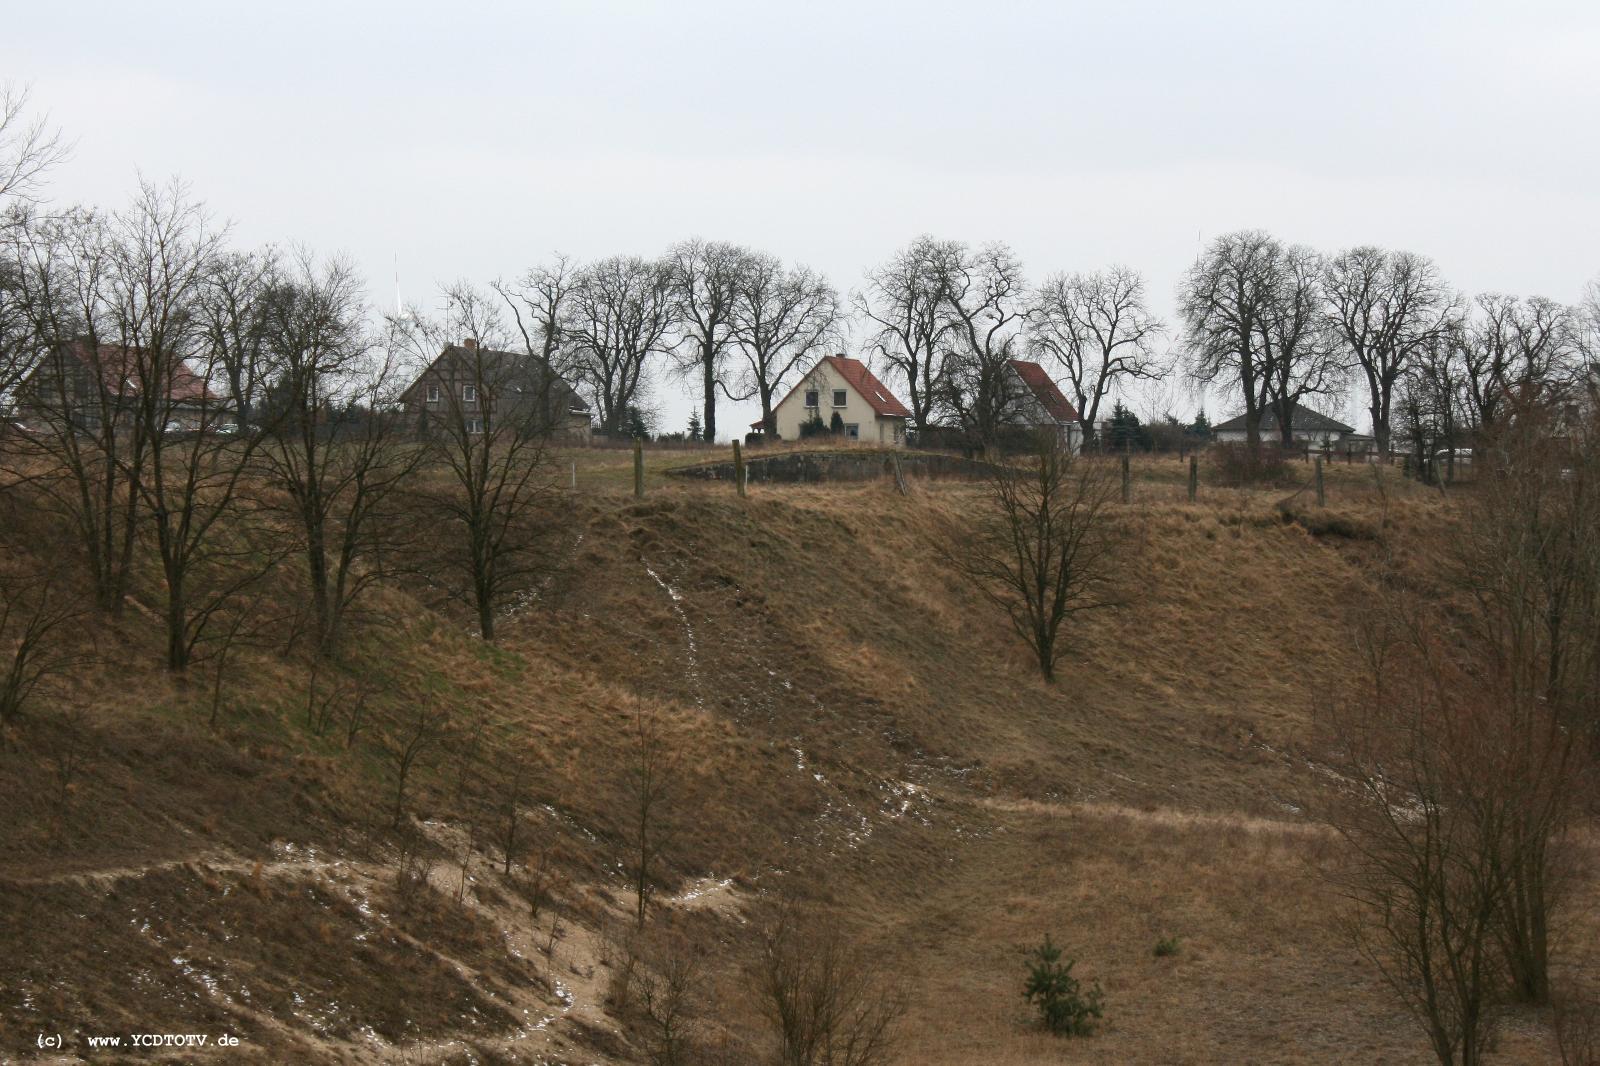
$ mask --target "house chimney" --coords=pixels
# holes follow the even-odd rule
[[[477,338],[469,337],[462,340],[462,346],[468,350],[476,350],[478,345]]]

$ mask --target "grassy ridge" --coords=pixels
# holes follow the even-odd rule
[[[1327,848],[1297,816],[1295,797],[1316,778],[1296,755],[1315,707],[1354,666],[1341,617],[1369,591],[1380,550],[1413,582],[1432,582],[1450,501],[1330,470],[1329,512],[1279,504],[1285,492],[1207,492],[1192,506],[1159,459],[1137,464],[1136,504],[1124,514],[1134,596],[1077,630],[1060,685],[1043,686],[995,613],[928,561],[934,519],[975,506],[970,485],[761,488],[742,502],[725,485],[679,485],[662,471],[701,454],[651,453],[650,496],[631,499],[631,453],[578,452],[580,494],[567,569],[506,621],[498,648],[474,641],[465,622],[389,589],[323,691],[366,692],[374,724],[351,745],[306,727],[307,661],[264,649],[241,652],[226,678],[222,728],[207,730],[209,684],[174,681],[157,668],[159,635],[136,607],[121,624],[87,623],[79,637],[97,658],[49,698],[85,709],[76,727],[43,709],[0,760],[0,790],[14,813],[0,824],[1,942],[15,962],[0,1004],[4,1032],[100,1030],[170,1018],[175,1032],[231,1024],[262,1062],[288,1055],[379,1061],[406,1046],[429,1062],[453,1039],[471,1043],[482,1061],[535,1061],[538,1054],[633,1061],[638,1037],[606,1012],[605,987],[628,894],[630,724],[642,712],[657,722],[672,759],[659,919],[702,945],[710,1033],[747,1054],[761,1036],[746,974],[764,901],[784,892],[815,900],[916,979],[906,1062],[1329,1060],[1422,1061],[1420,1036],[1325,919],[1338,908],[1313,875]],[[1017,945],[1050,930],[1107,981],[1109,1026],[1093,1043],[1065,1046],[1032,1035],[1019,1012]],[[427,835],[434,874],[423,905],[394,898],[398,840],[385,827],[392,771],[375,738],[419,703],[449,708],[458,735],[428,750],[409,806]],[[472,800],[514,756],[527,762],[525,857],[549,856],[551,901],[531,915],[525,874],[498,874],[491,804]],[[75,745],[85,759],[62,804],[47,784]],[[1506,1036],[1512,1052],[1544,1047],[1533,1021]],[[220,993],[171,959],[205,958],[204,973],[228,976]],[[1185,947],[1171,960],[1150,957],[1155,940],[1177,936]],[[102,951],[71,949],[85,921]]]

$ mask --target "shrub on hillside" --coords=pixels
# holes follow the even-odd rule
[[[1037,1009],[1046,1028],[1056,1035],[1087,1035],[1092,1032],[1095,1021],[1103,1017],[1102,993],[1097,981],[1085,991],[1080,980],[1071,974],[1076,960],[1068,959],[1062,962],[1062,952],[1046,934],[1043,943],[1033,949],[1028,958],[1028,975],[1023,995]]]
[[[1293,480],[1287,453],[1275,443],[1267,443],[1254,447],[1245,443],[1216,443],[1205,452],[1212,482],[1229,487],[1242,487],[1254,485],[1278,485]]]
[[[776,1061],[785,1066],[883,1066],[894,1059],[899,1026],[909,1001],[905,983],[855,943],[826,915],[803,916],[793,905],[786,905],[764,933],[761,964],[754,978],[776,1047]]]

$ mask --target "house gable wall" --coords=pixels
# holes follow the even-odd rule
[[[801,425],[810,418],[812,411],[806,407],[806,393],[814,389],[818,394],[818,406],[815,410],[825,424],[831,424],[832,415],[837,411],[846,425],[855,424],[858,428],[860,441],[888,446],[903,444],[905,419],[893,416],[881,416],[854,387],[828,363],[822,362],[812,369],[773,412],[778,435],[781,439],[791,441],[799,439]],[[832,406],[834,390],[844,390],[846,403],[843,407]]]

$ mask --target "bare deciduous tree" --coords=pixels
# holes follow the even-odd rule
[[[1332,392],[1345,381],[1334,337],[1324,313],[1321,277],[1324,268],[1321,256],[1303,244],[1277,248],[1272,264],[1272,281],[1267,311],[1261,322],[1261,360],[1269,407],[1273,411],[1283,447],[1294,445],[1293,412],[1304,397]]]
[[[1495,924],[1508,892],[1500,861],[1505,850],[1508,803],[1490,782],[1497,771],[1493,734],[1482,730],[1494,720],[1492,705],[1469,686],[1455,686],[1436,662],[1386,651],[1383,657],[1404,667],[1370,679],[1357,695],[1325,716],[1332,766],[1345,786],[1322,797],[1320,813],[1350,849],[1328,872],[1335,884],[1358,908],[1352,931],[1358,944],[1424,1026],[1436,1056],[1443,1066],[1473,1066],[1481,1060],[1492,1036],[1504,975],[1495,939]]]
[[[666,257],[671,269],[680,332],[685,349],[682,355],[684,369],[699,374],[702,391],[702,432],[706,441],[715,441],[717,390],[723,387],[723,365],[732,331],[736,293],[750,261],[750,251],[731,243],[694,238],[671,247]]]
[[[241,521],[243,479],[260,438],[255,434],[226,432],[237,415],[207,384],[218,376],[220,355],[206,343],[198,308],[209,268],[220,248],[221,234],[212,228],[201,205],[191,200],[182,184],[162,188],[146,185],[132,208],[121,217],[116,248],[118,348],[134,381],[133,414],[147,442],[148,460],[136,487],[151,524],[164,580],[168,669],[184,672],[210,619],[229,599],[263,576],[280,558],[251,540],[252,527]]]
[[[794,905],[784,905],[764,933],[761,966],[757,979],[764,1012],[777,1040],[777,1061],[786,1066],[878,1066],[892,1059],[902,1017],[909,1001],[906,987],[871,962],[866,952],[849,941],[836,922],[807,917]]]
[[[523,349],[531,355],[536,354],[548,365],[560,372],[566,372],[564,319],[575,281],[576,268],[569,257],[558,253],[549,263],[531,267],[514,283],[496,282],[493,286],[512,313],[516,329],[523,341]]]
[[[1279,244],[1262,230],[1229,233],[1214,239],[1183,278],[1178,293],[1190,374],[1200,384],[1236,387],[1244,400],[1247,442],[1253,448],[1260,444],[1260,424],[1270,402],[1270,376],[1266,371],[1261,344],[1274,303]]]
[[[398,387],[398,368],[389,354],[375,354],[363,324],[364,300],[353,266],[337,259],[320,267],[302,250],[261,299],[260,343],[275,371],[264,404],[265,435],[258,452],[266,483],[282,493],[305,567],[318,654],[331,654],[360,595],[393,569],[400,494],[424,453],[402,439],[403,422],[392,406]]]
[[[1445,449],[1443,477],[1448,484],[1456,477],[1456,448],[1467,420],[1465,416],[1470,406],[1466,388],[1465,331],[1457,324],[1428,343],[1418,355],[1408,373],[1402,378],[1399,429],[1412,440],[1416,461],[1425,479],[1432,479],[1437,473],[1434,457],[1439,449]]]
[[[651,952],[653,957],[638,978],[640,1007],[649,1026],[649,1037],[646,1050],[652,1066],[685,1066],[696,1061],[694,1045],[702,1028],[696,1004],[700,997],[699,958],[681,940],[674,938],[666,947]]]
[[[46,173],[66,157],[68,149],[59,132],[50,126],[47,117],[29,118],[30,93],[26,87],[6,83],[0,86],[0,207],[5,206],[6,199],[31,200],[37,193]]]
[[[948,385],[942,340],[952,324],[944,305],[942,279],[945,272],[941,264],[960,254],[960,245],[922,236],[882,265],[867,272],[865,290],[852,295],[853,310],[874,330],[869,342],[873,351],[906,386],[913,428],[922,432],[932,427]]]
[[[958,245],[959,253],[943,257],[937,266],[941,297],[951,326],[942,339],[944,363],[948,377],[943,399],[976,447],[983,449],[995,444],[1016,410],[1022,386],[1010,364],[1018,356],[1022,341],[1021,331],[1027,312],[1021,264],[1009,246],[995,241],[974,251]]]
[[[29,700],[41,682],[68,669],[80,659],[61,642],[62,632],[79,617],[79,612],[57,589],[53,574],[38,576],[0,578],[0,646],[10,647],[9,657],[0,663],[0,742],[20,719]]]
[[[635,924],[642,929],[646,921],[658,861],[666,842],[669,826],[663,810],[675,782],[678,754],[667,735],[657,714],[640,706],[635,706],[628,730],[629,745],[626,786],[629,798],[631,874],[635,890]]]
[[[1062,625],[1078,614],[1119,604],[1116,579],[1119,559],[1128,546],[1113,528],[1112,510],[1119,488],[1110,465],[1078,456],[1054,432],[1037,433],[1035,452],[1016,465],[996,465],[982,510],[968,525],[947,525],[934,549],[987,598],[1005,611],[1014,629],[1028,644],[1046,681],[1054,681],[1056,665],[1064,651],[1060,638]]]
[[[1498,428],[1477,452],[1481,489],[1470,501],[1462,533],[1454,542],[1458,578],[1480,607],[1468,620],[1509,693],[1504,702],[1510,711],[1529,706],[1553,717],[1570,743],[1544,743],[1541,722],[1518,726],[1503,743],[1518,755],[1522,801],[1515,809],[1508,829],[1514,848],[1507,859],[1508,897],[1499,929],[1517,998],[1542,1003],[1550,996],[1550,949],[1552,917],[1569,892],[1569,864],[1563,844],[1581,785],[1578,741],[1587,739],[1590,753],[1600,750],[1600,547],[1593,531],[1600,526],[1600,448],[1593,419],[1572,415],[1565,400],[1523,400],[1504,412]]]
[[[146,469],[150,441],[146,421],[135,416],[139,379],[130,371],[118,294],[116,239],[110,219],[77,209],[50,218],[33,218],[17,242],[16,297],[24,306],[34,358],[16,392],[20,412],[34,430],[33,435],[13,438],[6,455],[16,461],[15,475],[40,489],[40,504],[62,515],[74,530],[99,610],[119,616],[125,601],[137,536],[140,500],[138,488]]]
[[[391,715],[381,730],[378,743],[393,776],[394,794],[391,810],[390,828],[398,830],[404,821],[406,796],[414,774],[425,754],[448,736],[450,728],[450,707],[417,693],[407,706]]]
[[[1431,260],[1419,255],[1363,246],[1345,251],[1328,262],[1323,279],[1330,321],[1355,369],[1365,382],[1374,435],[1380,455],[1390,454],[1391,409],[1394,392],[1403,375],[1427,345],[1443,334],[1458,311],[1457,301],[1447,289]]]
[[[1561,386],[1577,367],[1568,365],[1580,348],[1581,312],[1539,296],[1525,300],[1496,293],[1481,293],[1475,299],[1476,312],[1462,339],[1465,372],[1476,422],[1482,429],[1495,429],[1505,411],[1517,402],[1531,402]]]
[[[1094,443],[1102,401],[1120,383],[1141,380],[1160,380],[1171,371],[1154,348],[1166,328],[1148,307],[1143,276],[1128,266],[1115,266],[1088,274],[1059,274],[1048,277],[1035,295],[1029,315],[1029,344],[1033,352],[1051,357],[1065,372],[1068,397],[1075,406],[1086,446]]]
[[[392,347],[405,347],[427,368],[411,386],[437,398],[422,416],[420,428],[445,476],[430,471],[421,481],[418,499],[434,523],[431,551],[425,561],[435,576],[453,573],[459,580],[446,584],[446,591],[474,609],[481,638],[494,640],[496,614],[511,593],[550,571],[553,564],[552,540],[568,508],[548,452],[553,437],[568,416],[566,386],[539,357],[510,350],[498,303],[463,283],[445,289],[443,316],[437,321],[391,319]]]
[[[198,312],[201,317],[204,340],[226,386],[231,407],[240,428],[254,426],[256,408],[273,368],[268,365],[263,345],[268,294],[273,289],[279,265],[277,253],[270,248],[260,252],[222,252],[207,264],[198,297]]]
[[[777,438],[774,402],[790,374],[806,365],[823,345],[835,337],[840,313],[838,294],[823,277],[804,267],[786,269],[778,258],[763,254],[752,254],[736,288],[731,339],[745,362],[738,379],[744,399],[753,395],[760,401],[765,434]]]
[[[572,369],[598,410],[601,431],[614,435],[622,433],[647,381],[651,359],[671,351],[670,337],[677,315],[670,265],[638,257],[616,256],[598,261],[580,270],[573,279],[563,326]]]

